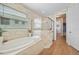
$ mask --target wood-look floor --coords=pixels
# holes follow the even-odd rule
[[[79,52],[77,52],[77,50],[69,46],[66,42],[65,38],[61,36],[57,36],[57,40],[55,41],[54,42],[51,46],[51,47],[43,50],[39,55],[74,55],[79,54]]]

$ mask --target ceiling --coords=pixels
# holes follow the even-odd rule
[[[58,11],[68,8],[68,6],[71,4],[65,3],[24,3],[25,7],[27,7],[37,13],[44,16],[48,16],[53,14]]]

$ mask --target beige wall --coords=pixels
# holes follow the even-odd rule
[[[6,41],[12,40],[18,38],[24,37],[28,37],[29,35],[27,30],[23,29],[10,29],[10,31],[4,32],[3,35],[4,40],[8,40]]]
[[[49,19],[47,17],[43,17],[42,20],[42,38],[45,44],[45,48],[47,45],[49,48],[52,43],[53,37],[52,33],[53,35],[52,31],[52,29],[51,31],[49,26],[48,25],[50,24],[48,23],[47,23]],[[46,25],[47,27],[45,27]],[[48,28],[49,28],[50,29],[48,29]]]

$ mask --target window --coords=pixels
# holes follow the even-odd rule
[[[34,19],[34,22],[33,29],[34,27],[33,31],[33,35],[36,35],[41,36],[41,26],[42,22],[40,17]]]
[[[19,20],[15,20],[15,24],[19,24]]]
[[[35,20],[34,18],[34,29],[41,29],[41,19],[40,18],[36,18]]]
[[[23,26],[25,23],[25,21],[22,21]]]
[[[10,19],[9,18],[1,17],[0,22],[0,24],[5,25],[9,25],[10,23]]]

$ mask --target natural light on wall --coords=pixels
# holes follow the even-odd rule
[[[40,17],[36,18],[34,20],[34,26],[33,30],[34,30],[33,34],[36,35],[40,36],[41,34],[41,29],[42,21]]]

